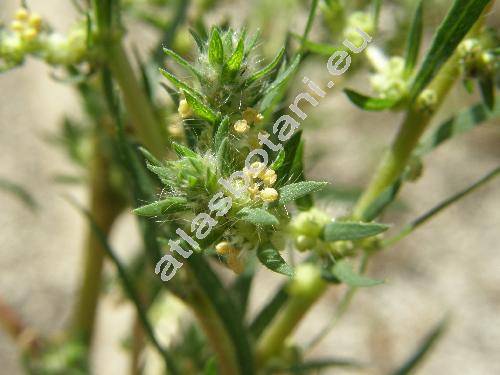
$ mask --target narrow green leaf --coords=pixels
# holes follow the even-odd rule
[[[160,68],[160,73],[166,78],[178,89],[185,93],[189,93],[192,96],[197,98],[201,101],[203,99],[203,95],[197,91],[181,81],[169,72],[165,70]]]
[[[405,73],[408,77],[413,70],[417,62],[418,57],[420,49],[422,35],[423,29],[423,0],[419,0],[411,25],[408,37],[406,42],[405,63]]]
[[[266,119],[266,111],[272,107],[273,103],[277,102],[283,95],[287,83],[290,79],[297,69],[299,64],[302,57],[299,53],[291,63],[284,71],[280,73],[269,87],[265,90],[263,98],[260,103],[259,110],[264,116]]]
[[[387,225],[376,223],[348,222],[331,222],[324,226],[323,235],[324,241],[330,242],[346,240],[357,240],[368,237],[374,236],[385,231],[389,228]]]
[[[293,267],[286,263],[284,259],[281,256],[279,252],[270,245],[264,245],[259,248],[257,254],[258,258],[264,266],[273,271],[287,276],[292,277],[294,273]]]
[[[162,347],[156,336],[153,328],[150,322],[145,309],[133,282],[126,269],[110,245],[106,236],[89,211],[80,206],[76,202],[70,201],[88,220],[92,231],[101,245],[103,250],[113,263],[117,269],[118,275],[125,291],[136,309],[140,321],[146,333],[148,338],[164,360],[166,368],[174,375],[180,374],[178,367],[171,353]]]
[[[276,157],[276,158],[270,166],[270,169],[275,170],[275,171],[279,169],[282,166],[285,159],[285,152],[283,148],[281,149],[280,149]]]
[[[18,184],[3,178],[0,178],[0,190],[4,191],[11,194],[18,199],[28,207],[32,210],[34,210],[39,206],[35,200],[32,196],[28,191]]]
[[[275,170],[278,176],[278,180],[276,186],[278,187],[282,186],[288,182],[291,181],[290,176],[294,159],[294,155],[296,154],[301,142],[302,135],[302,131],[300,130],[293,134],[291,138],[286,142],[283,149],[284,153],[284,159],[280,167]]]
[[[214,143],[213,151],[217,153],[224,139],[228,136],[230,128],[230,119],[227,115],[221,122],[217,128],[217,129],[214,136]]]
[[[242,38],[240,38],[236,48],[231,56],[227,61],[224,66],[224,71],[229,77],[233,77],[240,69],[243,60],[244,54],[244,42]]]
[[[312,360],[290,366],[284,367],[275,368],[271,367],[271,373],[282,374],[308,374],[315,373],[334,367],[339,367],[351,369],[361,369],[365,367],[364,365],[354,360],[349,359],[337,358],[330,358],[326,359],[320,359]]]
[[[185,157],[189,157],[197,159],[199,156],[198,154],[189,148],[176,142],[172,142],[172,147],[176,153],[179,158]]]
[[[283,86],[295,71],[301,59],[301,55],[299,53],[290,64],[283,72],[279,74],[275,81],[267,88],[266,92],[268,93],[278,89]]]
[[[203,76],[198,70],[198,69],[179,55],[173,51],[167,48],[163,48],[164,53],[169,56],[173,58],[179,65],[183,67],[190,72],[201,81],[204,80]]]
[[[266,210],[259,208],[252,208],[246,207],[238,212],[238,216],[243,220],[256,225],[268,226],[275,225],[279,225],[279,220],[273,215]]]
[[[500,117],[500,103],[491,111],[482,103],[479,103],[471,107],[461,111],[457,114],[446,121],[436,128],[430,135],[425,137],[416,150],[414,155],[421,157],[425,155],[447,140],[462,134],[485,122],[494,118]]]
[[[336,52],[343,51],[347,48],[343,46],[336,46],[324,43],[320,43],[311,41],[307,39],[305,39],[301,36],[295,33],[290,33],[290,35],[301,42],[302,48],[306,52],[310,52],[318,55],[325,56],[330,56]]]
[[[190,28],[189,31],[191,35],[195,41],[200,52],[203,52],[204,50],[204,43],[203,39],[194,29]]]
[[[375,30],[379,29],[378,28],[380,15],[380,11],[382,2],[382,0],[372,0],[372,7],[373,19]]]
[[[391,375],[408,375],[415,372],[414,371],[419,365],[421,365],[426,356],[430,353],[430,351],[437,343],[442,337],[445,332],[448,325],[448,320],[449,319],[445,318],[433,328],[425,337],[420,345],[417,349],[400,368],[391,373]]]
[[[250,325],[250,331],[254,338],[258,339],[262,333],[269,324],[285,304],[288,300],[289,296],[287,290],[287,282],[285,285],[281,286],[271,299],[266,304],[260,311],[254,319]]]
[[[434,77],[443,65],[453,53],[455,49],[480,16],[490,0],[454,0],[452,7],[440,25],[431,42],[431,46],[424,59],[423,63],[413,81],[410,93],[411,99],[413,102]]]
[[[325,182],[307,181],[300,182],[286,185],[279,189],[279,204],[282,205],[292,202],[299,198],[312,193],[319,191],[325,187],[329,183]]]
[[[260,70],[255,73],[247,79],[244,85],[248,87],[249,85],[258,80],[266,76],[272,72],[277,66],[282,59],[283,56],[285,51],[285,50],[284,46],[279,52],[275,58],[267,66]]]
[[[390,186],[379,195],[371,205],[367,208],[363,214],[363,220],[368,222],[376,218],[390,203],[394,201],[402,183],[401,178],[399,178],[395,183]]]
[[[200,118],[209,122],[213,124],[219,119],[219,115],[216,111],[212,109],[201,100],[197,97],[192,95],[187,91],[183,91],[183,92],[188,103],[195,114]]]
[[[303,45],[305,40],[307,40],[309,34],[311,30],[316,14],[318,4],[318,0],[312,0],[308,17],[304,31],[302,36],[303,40]]]
[[[140,216],[144,216],[148,217],[155,216],[164,215],[187,210],[188,208],[188,202],[186,198],[178,197],[170,197],[165,199],[142,206],[133,210],[133,213]]]
[[[231,165],[231,157],[229,137],[225,137],[218,148],[216,156],[218,172],[223,176],[226,176],[230,174],[232,170]]]
[[[213,66],[218,67],[223,65],[224,58],[224,54],[223,45],[218,29],[214,27],[212,30],[209,43],[209,49],[208,51],[209,61]]]
[[[151,154],[148,150],[143,147],[138,147],[139,151],[141,152],[148,162],[155,166],[162,167],[163,165],[156,157]]]
[[[352,268],[348,261],[343,259],[334,264],[332,270],[332,274],[336,277],[341,281],[348,285],[356,287],[369,287],[379,285],[385,282],[381,280],[372,279],[362,275],[357,274]]]
[[[390,238],[384,242],[384,246],[389,246],[407,236],[420,226],[451,205],[467,195],[471,193],[498,175],[500,175],[500,166],[499,166],[465,189],[453,195],[437,205],[405,226],[400,232],[392,238]]]
[[[360,108],[365,110],[372,111],[380,111],[393,108],[401,99],[377,98],[369,97],[349,89],[344,89],[345,94],[346,94],[351,102]]]

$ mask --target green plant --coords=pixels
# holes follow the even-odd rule
[[[494,3],[486,0],[454,0],[420,63],[419,55],[424,27],[424,2],[420,0],[410,14],[404,57],[371,45],[361,54],[370,40],[376,39],[382,1],[311,0],[304,32],[283,36],[284,46],[261,62],[260,35],[223,25],[206,28],[203,14],[218,1],[96,1],[76,2],[82,18],[66,35],[55,33],[45,20],[24,6],[17,11],[10,29],[0,29],[0,68],[6,71],[22,63],[29,54],[63,71],[79,93],[86,113],[85,126],[68,116],[56,141],[81,168],[90,193],[90,208],[80,208],[90,223],[84,249],[85,263],[71,326],[63,339],[34,336],[22,347],[27,371],[34,373],[87,373],[97,307],[102,287],[102,269],[105,256],[114,264],[125,295],[136,308],[137,322],[132,339],[132,373],[141,373],[140,353],[150,343],[162,357],[167,373],[221,374],[300,373],[336,366],[360,367],[357,361],[341,360],[308,361],[304,353],[322,340],[347,309],[358,289],[384,283],[363,275],[371,258],[399,241],[443,209],[499,174],[500,167],[407,225],[397,234],[387,238],[388,225],[378,222],[405,183],[420,178],[424,156],[445,141],[499,115],[495,94],[498,77],[498,34],[484,26],[485,15]],[[329,184],[307,179],[303,132],[296,121],[283,110],[293,92],[293,85],[305,60],[330,56],[328,71],[338,57],[337,71],[352,49],[360,49],[352,57],[352,71],[361,70],[367,61],[375,68],[370,77],[374,97],[347,89],[343,90],[353,104],[366,111],[390,110],[404,113],[404,120],[372,179],[347,216],[332,218],[315,199]],[[350,286],[330,323],[305,349],[287,341],[307,313],[329,288],[341,284]],[[167,348],[158,338],[152,312],[174,295],[193,311],[197,323],[187,326]],[[118,216],[131,207],[140,225],[144,248],[129,265],[122,263],[107,237]],[[145,60],[137,55],[138,72],[123,46],[124,16],[133,17],[159,31],[158,45]],[[455,81],[460,77],[469,91],[476,79],[483,99],[424,135]],[[260,263],[283,279],[283,286],[250,322],[247,315],[251,285]],[[326,92],[309,78],[303,78],[309,95],[297,96],[290,109],[303,120],[308,116],[297,103],[317,105]],[[397,373],[411,372],[443,331],[444,323],[433,330],[420,349]],[[0,308],[0,317],[15,339],[29,331],[9,308]],[[224,285],[214,265],[218,262],[235,273],[230,285]],[[0,185],[35,206],[23,189],[7,181]],[[300,262],[287,262],[282,255],[283,250],[305,253]],[[170,100],[161,99],[156,71],[159,67]],[[163,69],[162,49],[168,62],[183,70]],[[313,42],[313,25],[326,41]],[[188,47],[188,23],[195,48]],[[321,14],[322,26],[314,21]]]

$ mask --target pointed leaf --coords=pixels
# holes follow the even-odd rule
[[[218,151],[224,139],[228,136],[230,128],[230,120],[228,116],[226,116],[221,122],[217,128],[217,130],[214,136],[214,145],[213,149],[215,153]]]
[[[160,73],[172,83],[175,87],[183,92],[188,93],[192,96],[197,98],[202,101],[203,95],[197,92],[197,91],[181,81],[176,77],[169,72],[165,70],[160,68]]]
[[[342,259],[335,264],[332,269],[332,274],[336,277],[341,281],[348,285],[356,287],[369,287],[379,285],[385,282],[380,280],[373,279],[357,274],[352,268],[348,261],[344,259]]]
[[[496,105],[493,111],[489,111],[487,107],[481,103],[475,105],[460,112],[436,128],[429,136],[425,137],[416,150],[414,154],[420,157],[425,155],[447,140],[464,133],[489,120],[500,117],[500,104]]]
[[[201,100],[187,91],[183,91],[187,101],[196,116],[213,124],[218,120],[219,116],[217,112],[212,109]]]
[[[332,222],[325,225],[323,232],[323,237],[325,241],[330,242],[348,240],[356,240],[368,237],[374,236],[385,231],[389,228],[387,225],[375,223],[349,222]]]
[[[164,215],[187,210],[188,208],[188,202],[186,198],[178,197],[170,197],[135,209],[134,208],[133,213],[140,216],[144,216],[148,217],[155,216]]]
[[[266,76],[272,72],[278,65],[280,61],[281,61],[285,51],[285,47],[282,47],[275,58],[271,61],[271,63],[262,69],[258,71],[248,78],[245,83],[245,86],[248,86],[254,82]]]
[[[190,72],[201,81],[203,78],[202,74],[198,71],[198,69],[179,55],[173,51],[167,48],[163,48],[164,53],[169,56],[173,58],[176,62]]]
[[[360,108],[365,110],[372,111],[380,111],[393,108],[401,99],[377,98],[369,97],[349,89],[344,89],[345,94],[346,94],[351,102]]]
[[[266,210],[259,208],[252,208],[246,207],[238,212],[238,216],[243,220],[251,223],[255,225],[270,226],[279,224],[279,220],[273,215]]]
[[[262,264],[268,268],[273,271],[287,276],[292,277],[294,273],[293,268],[285,262],[285,261],[281,256],[278,251],[269,245],[266,245],[259,248],[257,255]]]
[[[208,49],[209,62],[214,66],[222,66],[224,58],[224,54],[223,45],[218,29],[214,27],[212,31],[209,43],[209,51]]]
[[[283,148],[281,149],[280,149],[276,157],[276,158],[270,166],[270,169],[275,170],[275,171],[279,169],[282,166],[285,159],[285,152]]]
[[[365,221],[370,221],[376,218],[390,203],[394,201],[402,183],[401,178],[400,177],[395,183],[390,186],[379,195],[370,205],[363,214],[362,219]]]
[[[188,157],[197,159],[199,156],[198,154],[189,148],[176,142],[172,142],[172,147],[176,153],[179,158],[184,157]]]
[[[328,183],[326,182],[306,181],[296,183],[287,185],[279,189],[279,204],[282,205],[292,202],[299,198],[304,196],[318,191],[324,188]]]
[[[279,289],[260,311],[251,323],[250,328],[252,335],[255,339],[258,339],[262,333],[269,324],[285,304],[288,300],[287,284],[285,284],[279,288]]]
[[[231,77],[232,77],[239,71],[244,55],[244,42],[242,38],[240,38],[238,42],[237,46],[232,55],[227,61],[225,64],[224,69],[225,73]]]
[[[336,52],[343,51],[347,48],[343,46],[336,46],[324,43],[320,43],[311,41],[307,39],[305,39],[301,36],[291,32],[291,36],[301,41],[303,50],[309,52],[320,55],[325,56],[330,56]]]
[[[437,325],[431,330],[423,340],[421,344],[417,349],[403,365],[398,369],[391,373],[391,375],[408,375],[414,373],[414,370],[419,366],[430,351],[437,343],[442,337],[445,332],[448,325],[448,320],[449,319],[445,318]]]
[[[491,0],[454,0],[453,4],[447,15],[440,25],[431,42],[431,46],[426,55],[423,63],[413,81],[410,96],[413,102],[435,76],[442,66],[453,53],[455,49],[470,29],[476,22],[484,9]]]
[[[487,107],[491,110],[493,110],[495,103],[495,88],[493,76],[487,76],[485,77],[480,77],[479,80],[479,85],[482,98]]]
[[[417,62],[418,56],[420,49],[423,27],[423,0],[419,0],[412,22],[406,44],[405,63],[405,71],[406,75],[410,75],[414,68]]]

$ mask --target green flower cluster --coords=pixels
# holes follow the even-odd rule
[[[43,21],[39,14],[31,12],[24,8],[20,8],[15,12],[14,19],[10,25],[10,30],[5,28],[0,28],[0,71],[8,70],[22,64],[28,55],[32,55],[40,58],[52,65],[71,65],[83,62],[87,56],[87,32],[85,24],[81,23],[76,25],[65,35],[51,30]]]

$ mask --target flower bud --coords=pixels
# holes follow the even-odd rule
[[[290,293],[295,296],[307,297],[316,295],[318,291],[324,289],[325,283],[321,276],[321,272],[318,268],[313,265],[309,263],[300,264],[296,267],[294,276],[289,289]]]
[[[269,203],[273,202],[277,200],[279,195],[277,191],[273,188],[264,188],[260,193],[260,198],[265,202]]]
[[[19,21],[23,21],[27,20],[29,15],[28,11],[24,8],[19,8],[15,13],[14,18]]]
[[[417,99],[416,105],[418,110],[421,112],[429,113],[429,114],[434,112],[436,108],[438,99],[435,91],[431,89],[424,89]]]

